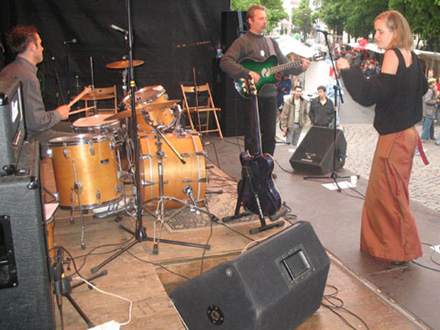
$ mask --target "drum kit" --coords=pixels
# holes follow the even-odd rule
[[[186,207],[198,213],[212,214],[200,207],[204,205],[206,177],[205,166],[206,154],[203,149],[200,134],[194,131],[185,131],[180,125],[181,108],[176,100],[169,100],[165,89],[162,85],[143,87],[134,93],[135,102],[139,157],[139,183],[135,183],[132,170],[134,165],[131,158],[133,145],[132,140],[133,133],[129,122],[133,113],[131,106],[131,94],[126,95],[119,104],[122,111],[115,114],[99,114],[78,119],[71,124],[72,132],[77,135],[56,138],[49,141],[48,155],[52,158],[60,208],[71,209],[71,221],[73,221],[73,210],[80,211],[82,223],[81,230],[81,247],[85,249],[84,237],[85,229],[82,211],[99,209],[113,205],[123,205],[122,210],[126,211],[137,204],[129,205],[123,184],[127,179],[139,189],[142,202],[142,209],[155,217],[155,233],[157,223],[162,227],[164,221],[174,216]],[[122,167],[120,153],[125,145],[128,165],[126,171]],[[166,209],[179,209],[167,217],[165,213]]]

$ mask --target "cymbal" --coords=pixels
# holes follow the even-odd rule
[[[107,64],[106,67],[112,69],[124,69],[129,67],[130,65],[129,60],[121,60],[123,61],[118,61]],[[133,60],[133,66],[139,66],[145,63],[143,62],[145,61],[140,60]]]
[[[172,105],[180,102],[180,100],[167,100],[169,101],[150,103],[145,103],[137,104],[136,107],[136,115],[140,115],[142,111],[142,109],[147,112],[161,109],[170,107]],[[132,116],[132,111],[133,110],[129,109],[120,112],[104,119],[104,121],[111,121],[111,120],[127,118]]]

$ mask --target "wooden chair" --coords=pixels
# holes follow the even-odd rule
[[[116,114],[118,105],[117,100],[117,96],[116,85],[112,86],[113,87],[97,88],[95,86],[94,92],[87,94],[80,99],[85,102],[85,107],[94,106],[96,101],[96,113],[99,114],[112,113]],[[86,111],[86,116],[91,115],[95,113],[94,109]],[[102,104],[102,107],[99,107],[100,103]]]
[[[217,111],[221,111],[220,108],[215,107],[209,85],[208,83],[198,86],[186,86],[181,83],[181,87],[183,98],[183,111],[187,114],[191,129],[196,130],[201,133],[217,132],[222,140],[223,137],[217,115]],[[210,129],[210,115],[212,113],[215,121],[216,129]],[[193,113],[197,120],[196,129],[192,118]],[[205,118],[201,118],[201,114],[205,113]]]

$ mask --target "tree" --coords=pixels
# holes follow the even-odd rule
[[[282,4],[282,0],[232,0],[231,6],[231,10],[237,10],[246,11],[250,6],[254,4],[258,4],[262,5],[266,7],[266,12],[268,20],[267,27],[267,32],[272,31],[278,24],[278,23],[289,15],[284,11]]]
[[[326,24],[328,26],[339,34],[344,30],[352,36],[356,38],[364,37],[367,38],[370,33],[374,32],[374,18],[380,13],[388,9],[388,1],[384,0],[315,0],[315,4],[320,5],[320,9],[318,11],[318,17],[322,19]]]
[[[303,31],[303,35],[305,36],[309,33],[311,32],[312,26],[312,11],[310,7],[309,6],[309,0],[301,0],[300,5],[298,9],[293,9],[292,12],[292,23],[297,26]]]

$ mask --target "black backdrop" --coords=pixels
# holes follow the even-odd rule
[[[57,105],[56,93],[60,88],[63,94],[70,89],[72,95],[77,94],[75,76],[79,77],[80,91],[86,86],[91,84],[91,73],[90,56],[93,60],[95,87],[105,87],[118,84],[118,92],[122,97],[122,84],[121,71],[105,68],[106,64],[121,60],[128,52],[123,34],[110,28],[110,23],[128,30],[126,0],[1,0],[1,31],[2,43],[5,44],[5,34],[14,25],[34,25],[39,30],[45,49],[45,60],[40,66],[43,82],[45,103],[50,110]],[[229,10],[230,0],[164,0],[131,0],[132,23],[134,38],[133,59],[145,61],[143,65],[135,68],[135,80],[138,88],[159,84],[164,86],[171,99],[181,99],[179,83],[193,81],[193,67],[196,71],[197,83],[211,82],[212,74],[212,60],[215,56],[216,45],[221,39],[221,12]],[[62,41],[77,39],[77,44],[65,46]],[[60,78],[61,88],[57,87],[55,76],[56,69]],[[11,61],[10,53],[6,61]]]

